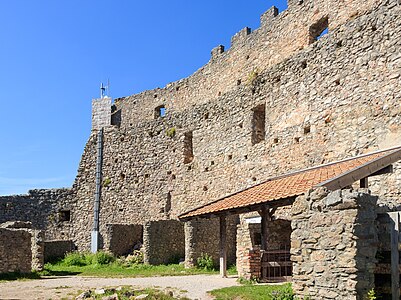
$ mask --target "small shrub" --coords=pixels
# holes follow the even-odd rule
[[[143,264],[144,260],[144,255],[142,251],[138,250],[134,250],[132,254],[128,255],[125,259],[125,263],[128,265],[134,265]]]
[[[107,177],[103,180],[103,187],[106,187],[111,184],[111,179]]]
[[[202,268],[200,269],[210,270],[214,270],[215,268],[213,260],[211,256],[206,253],[201,253],[201,256],[197,258],[197,267]]]
[[[170,128],[166,130],[166,135],[171,138],[173,138],[175,136],[176,132],[176,128],[174,127]]]
[[[62,261],[63,264],[67,266],[84,266],[90,264],[86,259],[85,255],[84,253],[76,252],[73,252],[66,254],[65,258]]]
[[[114,255],[110,253],[103,251],[98,251],[97,253],[93,254],[92,259],[92,264],[106,265],[109,264],[113,263],[116,259]]]
[[[377,299],[377,297],[374,289],[372,287],[372,289],[368,291],[367,296],[367,300],[373,300]]]
[[[248,75],[248,84],[253,86],[254,85],[257,83],[259,75],[259,73],[258,69],[255,69],[251,71]]]

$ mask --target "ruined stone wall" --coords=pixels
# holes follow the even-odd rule
[[[105,240],[105,248],[117,256],[127,255],[133,252],[135,246],[139,249],[141,244],[143,244],[143,225],[115,224],[107,224],[107,237]]]
[[[39,190],[31,190],[25,195],[0,196],[0,223],[10,221],[26,221],[32,223],[32,228],[43,230],[46,229],[44,238],[47,240],[58,239],[65,239],[69,236],[74,216],[71,212],[74,205],[74,191],[71,189],[41,189]],[[70,211],[70,220],[64,220],[62,214],[67,211]]]
[[[163,220],[161,221],[155,221],[147,222],[144,226],[143,238],[144,260],[145,263],[154,264],[160,264],[177,263],[180,259],[184,258],[185,250],[184,224],[175,220]]]
[[[370,195],[368,189],[352,190],[339,190],[329,193],[323,188],[319,188],[295,199],[292,209],[291,259],[293,263],[293,276],[292,285],[295,295],[302,297],[308,296],[314,299],[366,299],[368,291],[374,288],[375,257],[378,243],[377,230],[375,223],[377,215],[376,206],[378,197]]]
[[[348,157],[398,144],[401,131],[401,110],[398,104],[401,97],[401,58],[399,53],[401,29],[400,8],[395,1],[388,1],[364,16],[356,14],[344,25],[339,24],[318,41],[293,54],[284,61],[255,75],[251,81],[243,80],[233,88],[219,96],[218,101],[201,101],[196,105],[181,110],[167,109],[167,116],[144,121],[135,114],[147,114],[146,109],[151,110],[154,118],[154,108],[162,103],[153,102],[154,92],[147,92],[133,96],[139,102],[146,103],[147,108],[140,106],[133,110],[122,104],[126,99],[118,101],[117,105],[122,111],[122,127],[112,126],[105,128],[102,197],[100,221],[102,235],[106,232],[105,224],[116,223],[129,223],[143,224],[148,221],[173,218],[188,210],[253,185],[274,175]],[[94,130],[86,146],[75,184],[77,194],[75,210],[80,212],[71,231],[71,235],[80,248],[87,249],[90,243],[90,232],[93,222],[93,201],[95,186],[96,134]],[[386,202],[394,201],[397,206],[399,191],[394,187],[401,183],[400,164],[395,164],[395,174],[383,176],[380,184],[372,180],[372,192],[385,196]],[[254,115],[263,106],[265,111],[264,134],[256,144],[252,137],[255,126]],[[137,120],[127,127],[123,124],[132,118]],[[354,1],[352,5],[363,7],[366,3]],[[303,2],[314,11],[311,2]],[[192,152],[188,147],[191,143]]]
[[[230,49],[226,51],[220,46],[212,50],[212,56],[209,62],[189,77],[169,84],[163,89],[156,89],[121,99],[119,107],[122,107],[122,127],[132,127],[140,120],[152,120],[154,116],[154,109],[161,105],[165,106],[168,114],[175,111],[182,111],[199,104],[211,101],[220,100],[220,96],[236,88],[237,84],[245,84],[254,72],[261,72],[272,66],[285,60],[295,53],[307,48],[317,33],[316,28],[324,20],[328,20],[329,31],[333,31],[350,19],[355,18],[373,9],[380,1],[376,0],[360,1],[312,0],[306,1],[289,1],[288,9],[279,14],[276,8],[272,8],[264,13],[261,17],[261,24],[259,28],[253,31],[249,28],[244,28],[232,37]]]
[[[45,241],[44,244],[44,261],[45,263],[62,258],[66,255],[64,254],[71,252],[75,250],[75,247],[72,241],[68,240],[53,240],[51,241]]]
[[[27,273],[34,271],[39,271],[43,270],[44,262],[43,231],[32,229],[32,223],[18,221],[16,222],[7,222],[0,225],[0,273],[16,272]]]
[[[220,250],[220,223],[219,218],[213,218],[211,219],[207,219],[193,220],[185,223],[185,261],[188,266],[194,266],[197,262],[197,258],[203,254],[207,254],[212,257],[215,266],[219,266]],[[227,264],[228,266],[235,263],[236,259],[236,240],[237,232],[236,234],[237,225],[239,221],[237,216],[226,217],[226,238]]]

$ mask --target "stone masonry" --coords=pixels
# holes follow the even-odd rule
[[[309,296],[313,299],[356,299],[361,300],[366,299],[368,291],[374,288],[374,273],[378,240],[375,222],[377,215],[376,206],[378,197],[370,195],[368,189],[352,190],[338,190],[330,193],[322,187],[298,197],[292,207],[292,219],[291,250],[293,265],[293,288],[296,295],[303,297]]]
[[[210,61],[191,76],[160,88],[115,100],[113,104],[106,98],[93,101],[93,129],[84,150],[75,181],[71,189],[52,191],[34,191],[27,195],[0,197],[0,222],[11,220],[31,220],[35,228],[45,229],[45,240],[72,240],[79,250],[89,250],[91,229],[93,225],[97,131],[104,126],[104,135],[100,221],[100,234],[105,246],[109,243],[108,224],[144,225],[150,222],[174,220],[182,213],[253,185],[272,176],[400,144],[401,128],[401,46],[401,8],[397,0],[338,1],[330,0],[314,0],[300,1],[290,0],[288,9],[280,13],[274,7],[262,14],[260,28],[253,30],[246,28],[233,36],[230,49],[219,46],[213,49]],[[400,207],[401,164],[396,163],[393,172],[369,183],[372,193],[379,195],[378,204],[383,211]],[[198,238],[190,235],[194,232],[215,234],[218,230],[218,221],[199,223],[197,229],[185,224],[186,256],[188,264],[194,264],[201,248],[193,250]],[[160,115],[160,108],[165,108],[165,116]],[[318,37],[327,27],[328,34]],[[163,242],[152,239],[158,245]]]

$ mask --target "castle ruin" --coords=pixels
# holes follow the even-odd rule
[[[280,13],[274,6],[261,16],[260,27],[254,30],[246,27],[232,37],[229,50],[220,44],[212,50],[210,61],[189,77],[156,89],[113,100],[107,97],[93,100],[92,131],[84,150],[73,187],[67,189],[33,190],[26,195],[0,196],[0,222],[15,221],[31,222],[32,228],[43,231],[44,244],[56,249],[59,241],[63,253],[72,249],[89,250],[93,241],[95,193],[99,198],[97,247],[120,255],[128,254],[136,244],[143,243],[146,262],[152,264],[168,263],[183,257],[187,266],[194,265],[201,253],[209,253],[219,265],[236,263],[241,277],[280,277],[293,281],[294,291],[301,296],[311,295],[313,299],[362,299],[371,288],[380,288],[385,295],[398,289],[386,284],[396,277],[389,260],[394,253],[390,241],[399,225],[401,171],[400,157],[401,132],[401,6],[398,0],[335,1],[331,0],[288,0],[288,9]],[[301,170],[321,170],[325,166],[346,166],[325,179],[331,186],[318,181],[287,196],[285,186],[269,202],[265,199],[249,204],[246,196],[249,190]],[[272,276],[263,272],[264,255],[269,250],[289,258],[277,270],[281,276]],[[238,205],[224,206],[236,194],[245,195]],[[223,208],[211,208],[207,205],[219,202]],[[333,180],[337,177],[345,180],[336,186]]]

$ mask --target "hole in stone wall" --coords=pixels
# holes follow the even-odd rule
[[[233,156],[234,155],[230,154],[228,156],[228,160],[232,160]]]
[[[172,178],[173,180],[176,179],[176,175],[174,174],[172,174]]]
[[[166,198],[166,202],[164,208],[164,213],[169,213],[171,210],[171,194],[172,193],[168,192]]]
[[[223,94],[220,92],[218,92],[218,96],[221,96]]]
[[[243,128],[243,123],[242,122],[238,124],[239,129],[240,128]]]
[[[194,157],[193,152],[193,131],[184,133],[184,143],[183,147],[184,147],[183,151],[184,159],[184,164],[186,164],[192,162]]]
[[[120,140],[122,142],[124,142],[124,137],[121,137]]]
[[[343,42],[342,41],[338,41],[336,44],[338,48],[342,47],[343,46]]]
[[[118,158],[114,159],[114,163],[118,163],[118,159],[116,159]]]
[[[208,190],[207,186],[203,186],[203,191],[207,191]]]
[[[176,91],[179,91],[180,87],[178,85],[176,88]]]
[[[157,94],[154,94],[154,98],[157,98]]]
[[[372,25],[372,28],[371,28],[373,32],[377,30],[377,27],[374,25]]]
[[[237,85],[241,85],[241,79],[238,79],[237,81]]]
[[[340,79],[336,79],[335,82],[336,85],[340,85]]]
[[[303,132],[304,130],[304,134],[309,134],[311,130],[311,129],[310,125],[306,125],[308,126],[305,126]]]
[[[120,175],[120,180],[123,180],[121,181],[125,180],[125,175],[126,174],[122,173]]]
[[[244,159],[247,160],[248,159],[248,155],[244,155]]]
[[[297,144],[298,143],[300,142],[300,138],[299,137],[295,137],[294,140]]]
[[[261,104],[253,109],[253,113],[252,120],[251,125],[252,123],[252,134],[251,139],[252,145],[254,145],[261,142],[261,141],[265,140],[265,104]]]
[[[212,160],[210,164],[213,165],[216,163],[213,161]]]
[[[301,64],[301,68],[304,69],[307,67],[307,62],[306,61],[302,61]]]
[[[188,166],[187,169],[188,171],[192,170],[192,166]]]
[[[172,171],[167,171],[167,175],[171,175],[172,173]]]
[[[144,176],[145,178],[149,178],[151,176],[149,174],[145,174]]]
[[[165,117],[166,113],[166,110],[164,105],[161,105],[155,108],[155,112],[154,115],[155,119],[163,117]]]
[[[252,177],[252,181],[256,181],[258,179],[256,177]]]
[[[327,16],[322,18],[314,24],[309,28],[309,43],[311,44],[320,39],[320,38],[328,33],[328,18]]]
[[[67,222],[71,221],[71,211],[69,210],[60,210],[58,214],[59,218],[59,222]]]
[[[119,212],[123,212],[124,210],[125,209],[121,208],[120,207]]]
[[[280,141],[279,140],[277,137],[273,139],[273,143],[276,144]]]
[[[207,120],[209,117],[209,113],[205,113],[204,115],[204,119]]]
[[[208,172],[209,170],[208,166],[207,168],[206,166],[204,169],[205,172]]]

